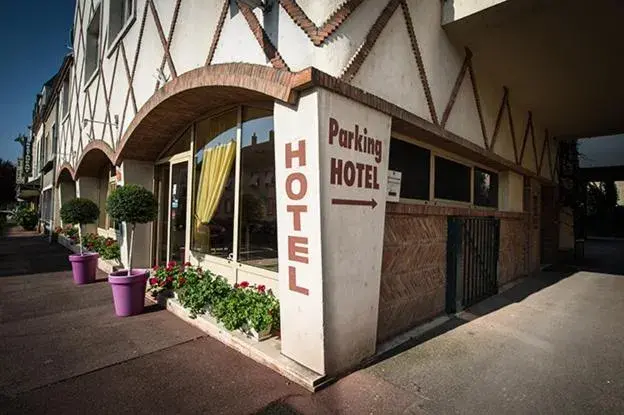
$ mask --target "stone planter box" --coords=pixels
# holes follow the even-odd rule
[[[120,263],[117,261],[98,258],[98,269],[107,274],[112,273],[122,268]],[[80,250],[79,246],[74,243],[68,238],[63,235],[58,234],[58,243],[66,248],[75,254],[79,254]]]

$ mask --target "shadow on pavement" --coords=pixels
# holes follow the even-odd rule
[[[0,268],[0,277],[38,274],[59,272],[72,270],[68,258],[69,252],[63,247],[55,243],[47,244],[47,238],[31,233],[24,233],[10,235],[11,238],[19,238],[19,244],[15,241],[8,243],[8,237],[4,237],[0,238]]]

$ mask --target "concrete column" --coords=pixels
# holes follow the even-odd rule
[[[121,186],[125,184],[138,184],[153,192],[154,180],[154,163],[134,160],[124,160],[122,164],[118,169],[118,180],[117,184]],[[135,234],[133,258],[133,267],[140,268],[148,268],[152,266],[152,223],[147,224],[137,224]],[[122,225],[122,232],[119,239],[121,251],[122,262],[127,268],[128,260],[130,237],[130,226]]]
[[[353,366],[375,353],[376,342],[386,197],[388,159],[391,119],[386,115],[328,91],[315,89],[302,96],[296,108],[276,102],[274,115],[276,138],[275,146],[281,319],[282,353],[320,374],[337,374]]]
[[[95,177],[86,177],[80,177],[76,182],[76,196],[81,198],[85,198],[91,200],[99,206],[99,179]],[[93,224],[88,224],[83,227],[83,232],[88,233],[97,233],[97,224],[95,223]]]
[[[523,212],[524,181],[523,176],[512,171],[504,171],[499,174],[499,210],[513,212]]]

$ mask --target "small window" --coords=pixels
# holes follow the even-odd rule
[[[110,0],[109,5],[109,16],[108,39],[108,46],[111,47],[116,41],[118,37],[124,30],[135,18],[135,0]]]
[[[478,206],[494,207],[498,207],[498,174],[475,167],[474,172],[474,204]]]
[[[70,91],[69,75],[64,79],[63,83],[62,102],[62,111],[63,117],[67,115],[69,111],[69,95]]]
[[[392,138],[390,146],[389,165],[389,170],[398,171],[402,173],[400,196],[401,198],[429,200],[430,176],[430,164],[431,152],[426,149],[402,140]]]
[[[50,152],[50,156],[52,157],[56,154],[57,146],[58,135],[56,123],[52,127],[52,133],[51,131],[52,136],[52,140]]]
[[[471,202],[471,168],[465,165],[441,157],[435,156],[435,176],[434,195],[436,199],[441,199],[454,201]]]
[[[99,54],[100,44],[100,22],[101,8],[98,6],[88,26],[87,31],[86,49],[85,58],[85,84],[93,75],[99,66],[100,52]]]

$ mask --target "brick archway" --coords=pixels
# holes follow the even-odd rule
[[[64,161],[59,167],[55,184],[58,188],[61,182],[73,182],[74,180],[75,172],[70,163]]]
[[[76,165],[75,171],[73,175],[74,181],[83,176],[97,177],[101,171],[106,166],[112,166],[113,164],[115,154],[112,148],[108,144],[101,140],[94,140],[85,146]]]
[[[229,63],[201,67],[183,74],[169,82],[155,93],[140,109],[127,128],[118,146],[114,159],[114,164],[119,165],[125,159],[131,159],[147,161],[154,161],[170,140],[186,126],[205,113],[223,106],[249,101],[268,100],[277,100],[294,104],[297,94],[294,87],[298,80],[296,74],[266,66],[243,63]]]

